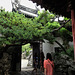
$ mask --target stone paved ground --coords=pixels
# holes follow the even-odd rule
[[[13,72],[9,75],[40,75],[44,75],[43,72],[40,71],[40,69],[37,70],[37,74],[36,73],[36,72],[34,72],[32,73],[33,68],[24,68],[24,70],[23,68],[21,72]]]
[[[44,75],[42,72],[38,71],[37,74],[34,72],[33,74],[32,71],[20,71],[22,72],[13,73],[9,75]]]
[[[24,59],[22,59],[21,70],[21,72],[13,72],[8,75],[36,75],[35,71],[33,74],[32,72],[33,68],[31,66],[27,66],[28,61]],[[37,73],[37,75],[44,75],[38,68]]]

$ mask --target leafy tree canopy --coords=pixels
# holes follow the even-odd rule
[[[45,11],[41,13],[39,12],[40,13],[38,17],[32,18],[27,18],[22,14],[17,13],[19,12],[5,12],[5,11],[1,9],[0,12],[0,43],[1,45],[6,44],[8,45],[13,44],[25,44],[27,40],[28,41],[36,41],[45,39],[49,40],[50,43],[53,43],[55,39],[54,35],[53,34],[54,32],[52,31],[60,27],[61,26],[60,23],[56,22],[55,23],[53,17],[54,19],[55,15],[47,11]],[[66,29],[62,27],[60,30],[60,31],[55,31],[55,33],[59,34],[61,36],[60,32],[63,34],[64,30],[66,33],[64,34],[66,34],[70,33],[65,31],[67,31]]]
[[[71,28],[72,30],[71,20],[68,18],[64,17],[64,20],[62,24],[58,21],[59,22],[53,21],[55,20],[55,16],[57,15],[51,13],[48,11],[43,11],[41,14],[39,11],[39,16],[35,18],[37,22],[41,23],[49,33],[45,33],[48,34],[44,36],[46,36],[45,39],[47,39],[51,42],[49,43],[53,43],[56,37],[62,37],[60,38],[64,39],[62,40],[67,42],[72,41],[72,33]]]
[[[25,43],[25,41],[30,40],[34,41],[32,40],[40,40],[44,39],[43,36],[47,31],[45,28],[46,27],[43,27],[41,23],[36,22],[35,20],[31,18],[30,20],[30,18],[26,18],[23,14],[20,14],[17,12],[18,13],[14,12],[5,12],[4,10],[0,10],[0,36],[1,34],[0,39],[0,43],[1,45],[6,44],[8,45],[13,44],[21,44]]]

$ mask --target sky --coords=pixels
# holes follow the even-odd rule
[[[12,9],[11,0],[0,0],[0,7],[6,8],[5,9],[5,11],[12,11]]]

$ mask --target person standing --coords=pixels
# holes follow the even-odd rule
[[[44,75],[53,75],[53,71],[54,65],[51,54],[49,53],[47,53],[46,58],[46,60],[44,60]]]

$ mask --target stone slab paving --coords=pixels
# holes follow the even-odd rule
[[[31,67],[33,66],[27,66],[28,61],[26,59],[22,59],[21,62],[21,72],[13,72],[8,75],[36,75],[36,73],[34,71],[32,74],[32,70],[35,69]],[[44,75],[40,70],[39,68],[37,71],[37,75]]]
[[[21,68],[23,68],[27,67],[28,61],[27,59],[21,59]]]
[[[11,73],[10,75],[44,75],[43,72],[42,72],[39,70],[38,69],[37,74],[34,72],[33,74],[32,71],[27,71],[15,72]]]
[[[39,70],[41,69],[39,69],[37,71],[37,74],[36,73],[36,72],[34,72],[32,73],[33,68],[28,68],[24,69],[20,72],[12,72],[10,75],[43,75],[45,74]]]

